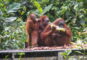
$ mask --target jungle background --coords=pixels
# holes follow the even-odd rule
[[[87,0],[0,0],[0,50],[13,49],[20,49],[24,48],[24,45],[26,40],[25,25],[26,19],[28,14],[33,12],[34,13],[38,16],[45,15],[47,15],[50,19],[50,21],[54,21],[56,18],[60,18],[60,17],[65,19],[65,21],[67,24],[71,29],[73,34],[72,41],[79,44],[86,43],[87,43],[87,34],[83,33],[86,32],[87,32]]]

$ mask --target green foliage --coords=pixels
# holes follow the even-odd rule
[[[7,22],[12,22],[16,20],[18,18],[16,17],[9,17],[4,20]]]
[[[20,55],[18,60],[21,60],[22,56],[26,54],[22,52],[17,54]]]
[[[36,1],[34,1],[33,5],[34,3],[34,7],[35,5],[41,14],[43,11],[40,4]]]
[[[53,21],[57,18],[59,18],[60,17],[65,19],[65,21],[70,28],[71,28],[73,35],[72,41],[76,42],[79,39],[83,41],[85,43],[87,43],[87,35],[85,34],[80,35],[77,33],[82,32],[83,32],[87,31],[87,0],[0,0],[0,49],[15,49],[24,48],[24,43],[26,39],[25,28],[25,21],[28,13],[34,13],[39,16],[44,15],[50,16],[49,17],[51,21]]]
[[[7,13],[15,12],[20,8],[21,4],[19,3],[12,3],[14,4],[10,4],[7,9]]]
[[[51,3],[50,5],[46,6],[43,10],[43,12],[39,15],[43,15],[51,9],[52,5]]]
[[[24,22],[20,22],[19,25],[18,22],[14,22],[11,24],[10,22],[10,26],[5,27],[5,29],[2,31],[4,31],[2,36],[1,34],[0,40],[1,38],[0,43],[0,49],[10,49],[8,48],[13,49],[17,49],[24,48],[24,43],[26,38],[25,35],[26,37],[25,32],[24,28],[25,29],[24,27],[25,23]],[[17,26],[14,24],[18,24]],[[7,23],[7,25],[8,25],[8,24]],[[18,28],[18,26],[19,26],[19,27]],[[2,47],[2,45],[3,45],[3,46]]]
[[[65,52],[62,52],[61,55],[64,56],[65,60],[69,60],[67,59],[71,56],[69,56],[71,52],[72,54],[72,51],[70,50],[65,50]]]

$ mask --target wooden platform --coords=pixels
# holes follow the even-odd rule
[[[64,52],[66,52],[64,51],[71,50],[72,51],[71,56],[72,56],[75,51],[79,51],[84,52],[85,51],[86,53],[87,50],[85,49],[86,50],[78,49],[50,49],[44,50],[46,49],[42,50],[38,50],[26,49],[20,49],[16,50],[1,50],[0,53],[0,60],[6,60],[4,59],[11,60],[17,60],[21,58],[21,60],[64,60],[63,56],[59,54]],[[75,55],[80,55],[82,54],[75,53]]]

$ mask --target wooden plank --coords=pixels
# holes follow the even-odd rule
[[[18,50],[1,50],[0,53],[11,53],[24,52],[51,52],[49,51],[54,52],[58,52],[56,51],[61,52],[67,50],[65,49],[52,50],[28,50],[24,49],[20,49]]]
[[[38,50],[26,49],[17,49],[15,50],[0,50],[0,53],[12,53],[25,52],[51,52],[49,51],[54,52],[63,52],[67,50],[78,51],[84,50],[82,49],[45,49],[39,50],[38,48]],[[87,50],[86,48],[85,50]]]

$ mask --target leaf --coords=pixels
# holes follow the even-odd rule
[[[9,27],[5,27],[5,31],[9,30],[11,28]]]
[[[0,22],[6,19],[5,18],[5,17],[0,16]]]
[[[83,2],[85,0],[77,0],[77,2]]]
[[[85,54],[80,51],[76,51],[74,52],[81,54]]]
[[[87,31],[87,27],[83,29],[83,31]]]
[[[0,15],[3,15],[3,13],[4,12],[0,11]]]
[[[39,15],[42,15],[49,11],[51,8],[53,4],[51,4],[47,6],[43,9],[43,12]]]
[[[72,23],[75,24],[77,20],[76,18],[73,18]]]
[[[7,9],[7,13],[15,12],[20,8],[21,4],[19,3],[14,3],[10,5],[9,5]]]
[[[34,6],[36,6],[36,7],[39,11],[41,14],[43,11],[40,4],[36,1],[34,1]]]
[[[62,6],[61,9],[62,9],[61,12],[62,15],[67,11],[68,7],[66,6]]]
[[[8,19],[7,17],[5,21],[8,22],[12,22],[18,18],[16,17],[9,17]]]
[[[77,3],[74,7],[74,10],[78,11],[78,5]]]
[[[73,51],[69,50],[67,50],[65,51],[67,56],[71,54],[70,53]]]
[[[26,53],[20,52],[19,51],[18,55],[24,55]]]
[[[50,1],[48,0],[42,0],[42,3],[48,3]]]
[[[80,20],[80,24],[84,27],[85,25],[85,21],[84,20]]]

